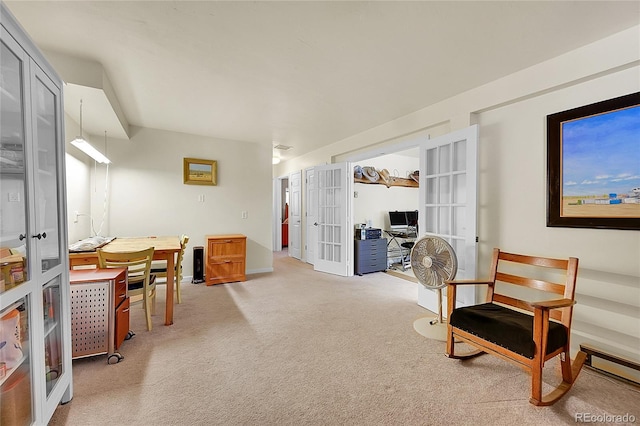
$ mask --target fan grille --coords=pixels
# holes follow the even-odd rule
[[[437,289],[445,286],[444,281],[454,279],[457,271],[457,259],[454,251],[450,244],[442,238],[433,236],[425,236],[416,241],[411,253],[411,267],[418,281],[425,287]]]

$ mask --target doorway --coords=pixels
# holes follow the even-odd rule
[[[352,163],[354,167],[371,167],[379,171],[388,171],[390,179],[394,181],[394,185],[386,186],[382,180],[375,184],[362,182],[358,179],[354,185],[353,214],[353,222],[356,228],[364,226],[381,230],[381,237],[387,239],[388,257],[387,265],[388,271],[403,278],[416,281],[410,269],[410,265],[407,261],[410,251],[410,247],[416,236],[415,234],[407,234],[407,238],[400,238],[401,233],[390,234],[392,226],[398,225],[390,222],[390,218],[394,213],[415,212],[419,209],[419,192],[418,183],[411,176],[420,168],[419,148],[415,147],[375,156]]]
[[[273,192],[274,196],[274,209],[273,244],[273,251],[280,251],[288,247],[288,227],[289,205],[289,176],[283,176],[275,179],[274,180]]]

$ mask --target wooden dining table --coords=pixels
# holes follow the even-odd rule
[[[150,236],[148,237],[118,237],[100,248],[110,252],[126,252],[143,250],[153,246],[154,250],[153,260],[163,260],[167,262],[166,301],[165,308],[165,325],[173,325],[173,300],[175,273],[175,259],[181,248],[179,236],[164,236],[160,237]],[[98,265],[98,255],[96,250],[91,252],[69,253],[69,260],[70,268],[81,265]]]

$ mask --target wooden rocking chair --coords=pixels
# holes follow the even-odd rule
[[[570,357],[570,332],[577,275],[578,258],[563,260],[506,253],[494,248],[490,277],[487,281],[468,280],[447,282],[448,314],[448,327],[446,353],[449,358],[465,359],[485,353],[490,353],[519,365],[532,375],[531,403],[535,405],[551,405],[561,398],[571,387],[579,374],[586,357],[584,351],[579,351],[572,365]],[[486,303],[474,306],[455,308],[457,285],[482,284],[488,286]],[[559,355],[561,360],[562,382],[548,394],[542,396],[542,373],[545,362]],[[555,299],[531,302],[519,299],[512,295],[497,292],[518,286],[536,290],[540,299],[539,291],[553,294]],[[550,269],[566,274],[565,284],[559,284],[542,279],[514,275],[512,271],[534,270],[546,277]],[[456,341],[467,343],[478,349],[464,354],[454,354]]]

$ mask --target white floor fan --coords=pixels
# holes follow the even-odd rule
[[[445,286],[445,281],[454,279],[456,275],[458,266],[456,254],[450,244],[440,237],[425,235],[416,241],[411,252],[411,267],[417,279],[425,288],[436,291],[438,296],[438,316],[434,318],[427,317],[418,319],[414,323],[414,329],[420,334],[428,338],[446,342],[447,326],[443,319],[442,311],[443,307],[442,290]]]

